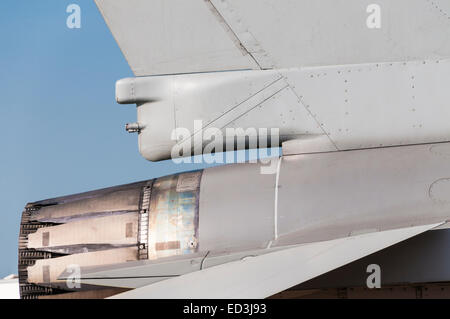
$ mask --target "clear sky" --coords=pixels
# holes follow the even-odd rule
[[[136,121],[136,108],[131,105],[123,106],[115,103],[115,81],[133,74],[97,9],[93,0],[1,0],[0,5],[0,115],[1,122],[0,147],[0,278],[12,273],[17,273],[17,243],[21,211],[28,202],[148,179],[184,170],[198,168],[192,165],[176,165],[169,161],[157,163],[148,162],[139,155],[137,145],[137,135],[125,133],[124,123]],[[82,11],[82,29],[69,29],[66,25],[66,7],[72,3],[78,4]]]

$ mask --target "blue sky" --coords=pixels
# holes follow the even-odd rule
[[[0,5],[0,117],[1,121],[0,148],[1,152],[0,161],[0,277],[17,272],[17,243],[21,211],[28,202],[147,179],[202,166],[176,165],[171,162],[152,163],[145,160],[138,153],[137,136],[124,132],[124,123],[136,121],[136,110],[134,106],[123,106],[115,103],[114,82],[120,78],[132,76],[131,70],[92,0],[65,1],[61,0],[1,0]],[[68,29],[66,25],[66,7],[72,3],[80,5],[82,12],[82,29]]]

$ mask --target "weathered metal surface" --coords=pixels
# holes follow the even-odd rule
[[[23,213],[22,218],[19,242],[19,277],[21,294],[21,298],[35,298],[42,295],[61,293],[68,290],[65,285],[57,280],[58,275],[72,264],[82,266],[112,264],[138,259],[138,249],[139,209],[141,194],[147,182],[140,182],[127,185],[47,200],[29,204]],[[91,289],[87,286],[79,289]]]
[[[43,294],[61,293],[68,288],[64,286],[64,282],[57,279],[59,275],[65,271],[68,266],[74,264],[81,267],[105,265],[194,253],[198,251],[198,206],[200,183],[202,171],[166,177],[98,191],[30,204],[24,213],[21,228],[20,251],[19,257],[22,297],[36,297]],[[89,285],[80,290],[91,289]]]
[[[28,248],[32,248],[41,250],[45,250],[50,247],[69,246],[71,245],[94,244],[128,245],[137,244],[138,224],[138,212],[131,212],[126,214],[107,216],[108,217],[82,219],[72,222],[55,226],[42,228],[33,233],[28,236]]]
[[[76,265],[80,267],[98,265],[105,265],[137,260],[137,246],[132,247],[120,248],[115,249],[91,252],[69,255],[55,258],[41,259],[37,260],[33,266],[28,267],[28,277],[27,279],[29,283],[40,284],[70,290],[65,281],[59,281],[58,279],[59,275],[71,265]]]
[[[139,252],[138,258],[142,260],[148,259],[148,243],[149,209],[150,201],[152,190],[152,186],[155,180],[152,180],[147,182],[142,191],[141,196],[139,207],[138,237],[137,239]]]
[[[149,234],[148,251],[150,259],[186,254],[197,252],[199,247],[198,236],[198,228],[199,210],[198,203],[199,199],[200,183],[202,171],[187,173],[160,178],[155,181],[153,185],[150,207],[149,220]]]
[[[140,187],[134,187],[124,190],[113,191],[105,194],[101,193],[91,197],[65,203],[43,207],[32,214],[31,218],[36,221],[45,222],[65,223],[77,219],[84,219],[89,216],[99,217],[104,215],[113,214],[118,214],[130,211],[137,211],[138,207],[140,192],[141,191]]]

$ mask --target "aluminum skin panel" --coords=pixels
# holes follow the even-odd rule
[[[279,244],[295,241],[309,242],[375,231],[448,220],[450,205],[449,177],[450,173],[450,143],[397,147],[392,147],[352,151],[297,155],[283,157],[280,171],[278,200],[278,220]]]
[[[239,248],[265,248],[273,237],[274,221],[275,174],[260,174],[260,164],[236,164],[219,167],[211,168],[204,171],[200,190],[199,221],[199,237],[202,251],[229,250]]]

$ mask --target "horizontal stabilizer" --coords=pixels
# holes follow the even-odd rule
[[[418,226],[371,233],[321,242],[306,244],[267,254],[254,257],[250,257],[176,277],[114,296],[112,298],[187,298],[191,299],[204,298],[265,298],[361,258],[441,225],[440,223],[430,225]]]

